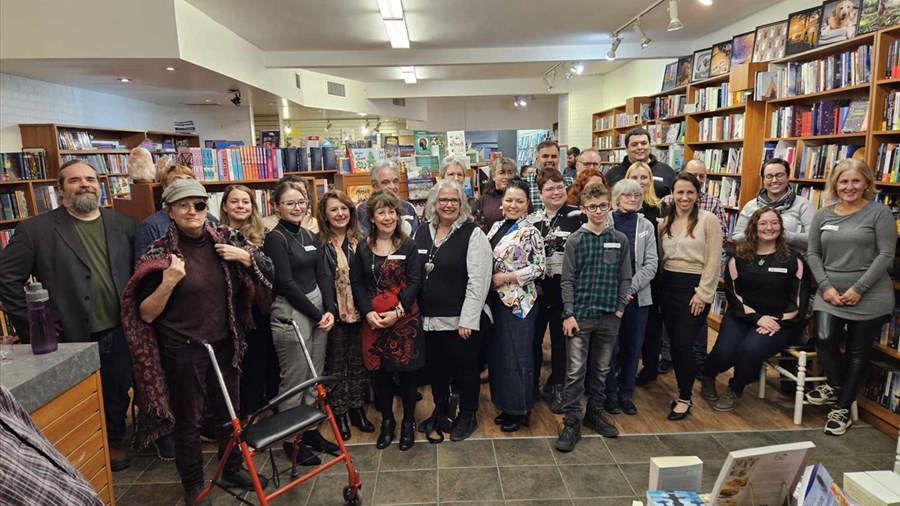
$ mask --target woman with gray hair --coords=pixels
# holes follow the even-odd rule
[[[480,390],[478,355],[490,320],[484,311],[492,273],[492,251],[486,236],[474,223],[462,188],[456,181],[441,178],[430,192],[425,209],[427,225],[419,228],[416,235],[416,246],[423,263],[422,286],[419,296],[419,304],[426,341],[426,353],[436,412],[430,420],[435,428],[450,432],[451,441],[460,441],[469,437],[477,427],[476,416]],[[449,397],[451,379],[460,396],[460,413],[452,422],[445,413]]]
[[[490,167],[490,181],[481,193],[478,203],[475,218],[476,224],[486,233],[496,222],[504,219],[501,207],[504,193],[511,179],[516,177],[517,171],[516,161],[510,158],[501,158],[493,162]]]
[[[627,304],[622,317],[618,337],[615,343],[610,363],[610,370],[606,382],[606,403],[617,403],[624,413],[630,415],[638,414],[633,399],[638,364],[641,354],[646,326],[652,301],[650,283],[655,277],[658,266],[658,256],[655,226],[639,212],[643,204],[643,192],[639,183],[632,179],[624,179],[615,184],[612,190],[612,200],[614,212],[610,215],[616,230],[625,234],[631,247],[630,255],[633,275],[627,298]]]
[[[454,180],[465,190],[466,171],[468,170],[468,162],[466,158],[459,156],[449,156],[444,159],[439,168],[439,178]],[[478,214],[477,207],[479,202],[474,196],[466,197],[472,212],[473,216]]]

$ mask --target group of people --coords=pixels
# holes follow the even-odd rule
[[[299,179],[280,180],[271,197],[278,220],[265,223],[250,189],[236,184],[226,188],[217,223],[208,212],[207,193],[186,168],[175,165],[161,171],[163,209],[140,226],[125,216],[99,207],[99,182],[93,166],[75,159],[59,168],[61,208],[22,222],[0,257],[0,299],[22,335],[28,337],[23,285],[32,274],[46,285],[58,314],[61,341],[98,341],[112,469],[128,467],[124,419],[132,380],[140,415],[135,427],[138,446],[155,442],[162,453],[168,440],[188,499],[192,502],[204,483],[200,436],[206,412],[218,424],[228,417],[205,351],[191,343],[202,339],[212,344],[233,405],[245,416],[311,375],[291,322],[297,323],[316,369],[339,378],[327,394],[342,436],[376,431],[365,411],[370,383],[381,419],[376,447],[387,448],[398,435],[392,400],[401,397],[400,451],[415,445],[417,386],[429,382],[436,410],[419,430],[447,432],[452,442],[466,439],[476,430],[481,377],[489,376],[491,400],[499,413],[493,421],[508,433],[528,424],[534,403],[544,395],[553,412],[564,416],[555,448],[571,452],[580,438],[582,425],[610,438],[619,432],[607,414],[635,415],[634,388],[657,378],[661,347],[667,342],[678,385],[667,419],[677,421],[690,415],[694,379],[701,378],[701,396],[722,412],[737,408],[744,387],[756,379],[762,362],[796,340],[807,318],[810,272],[818,285],[812,309],[814,337],[828,381],[806,395],[811,404],[834,403],[824,431],[840,435],[852,424],[847,411],[861,388],[873,340],[894,306],[889,274],[897,233],[890,209],[876,201],[872,171],[858,159],[840,161],[831,172],[826,192],[836,203],[817,211],[788,185],[789,165],[778,158],[764,162],[760,194],[743,208],[733,236],[738,252],[723,267],[728,305],[715,346],[707,358],[706,321],[719,281],[723,260],[724,215],[717,197],[704,194],[705,165],[693,159],[678,173],[650,153],[648,132],[638,127],[626,135],[626,157],[604,174],[599,153],[591,148],[574,154],[574,170],[559,171],[559,145],[547,140],[537,147],[534,171],[521,177],[514,161],[505,157],[490,165],[490,180],[477,199],[466,195],[462,185],[469,165],[464,159],[446,158],[425,206],[424,222],[399,195],[400,172],[391,161],[380,162],[370,171],[374,194],[358,205],[338,189],[325,193],[311,218],[309,188]],[[334,453],[337,446],[313,429],[283,450],[304,465],[320,462],[312,450]],[[224,480],[238,486],[253,487],[239,454],[222,455],[229,432],[218,430],[220,457],[228,459]],[[540,387],[543,339],[550,330],[551,374]],[[717,393],[715,377],[734,367],[726,391]],[[316,400],[310,392],[282,404],[281,409]],[[455,396],[460,409],[448,409]]]

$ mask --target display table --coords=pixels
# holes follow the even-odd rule
[[[29,412],[36,425],[50,442],[56,447],[91,484],[105,504],[115,505],[115,497],[110,466],[99,368],[100,364],[97,343],[62,343],[56,352],[43,355],[32,355],[30,345],[15,345],[11,362],[0,365],[0,383],[8,389],[25,410]]]

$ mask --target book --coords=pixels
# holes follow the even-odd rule
[[[649,489],[654,490],[683,490],[698,491],[701,487],[703,468],[703,462],[697,456],[669,456],[650,458]]]
[[[648,506],[707,506],[707,502],[702,499],[697,492],[691,491],[675,491],[647,490]]]
[[[811,441],[793,443],[754,448],[730,452],[719,474],[712,492],[710,506],[723,506],[780,505],[784,503],[796,486],[815,446]]]
[[[843,481],[846,492],[863,506],[900,506],[900,476],[890,471],[871,471],[863,472],[844,473]]]
[[[797,506],[848,506],[852,504],[845,493],[835,482],[822,464],[817,464],[807,467],[801,480],[796,489],[794,496],[797,501]]]
[[[866,122],[868,114],[868,101],[859,100],[855,100],[850,103],[849,110],[843,122],[841,129],[841,133],[850,133],[861,132],[866,129]]]

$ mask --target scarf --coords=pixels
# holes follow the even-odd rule
[[[179,255],[177,229],[173,223],[162,238],[156,240],[140,259],[133,275],[126,286],[121,299],[122,325],[133,359],[135,402],[139,406],[135,429],[134,447],[141,449],[172,430],[174,421],[160,355],[157,338],[152,326],[141,319],[139,307],[135,292],[141,281],[151,273],[165,270],[171,264],[171,255]],[[222,262],[228,293],[227,313],[230,333],[234,343],[235,352],[232,363],[239,371],[246,345],[244,341],[244,330],[253,327],[252,308],[255,292],[258,287],[265,291],[271,291],[274,272],[271,260],[263,254],[238,231],[229,227],[205,222],[204,231],[215,244],[227,244],[245,249],[251,254],[251,265],[248,269],[237,268],[235,263]]]
[[[768,206],[773,208],[780,213],[782,213],[791,208],[794,202],[796,195],[792,186],[788,185],[785,193],[775,202],[770,202],[767,191],[764,187],[760,189],[756,199],[760,208]]]
[[[341,245],[333,245],[336,255],[336,264],[334,276],[335,280],[336,296],[340,321],[347,323],[353,323],[361,320],[361,316],[354,303],[350,281],[350,274],[349,261]],[[345,238],[351,251],[355,250],[356,245],[354,241]]]

